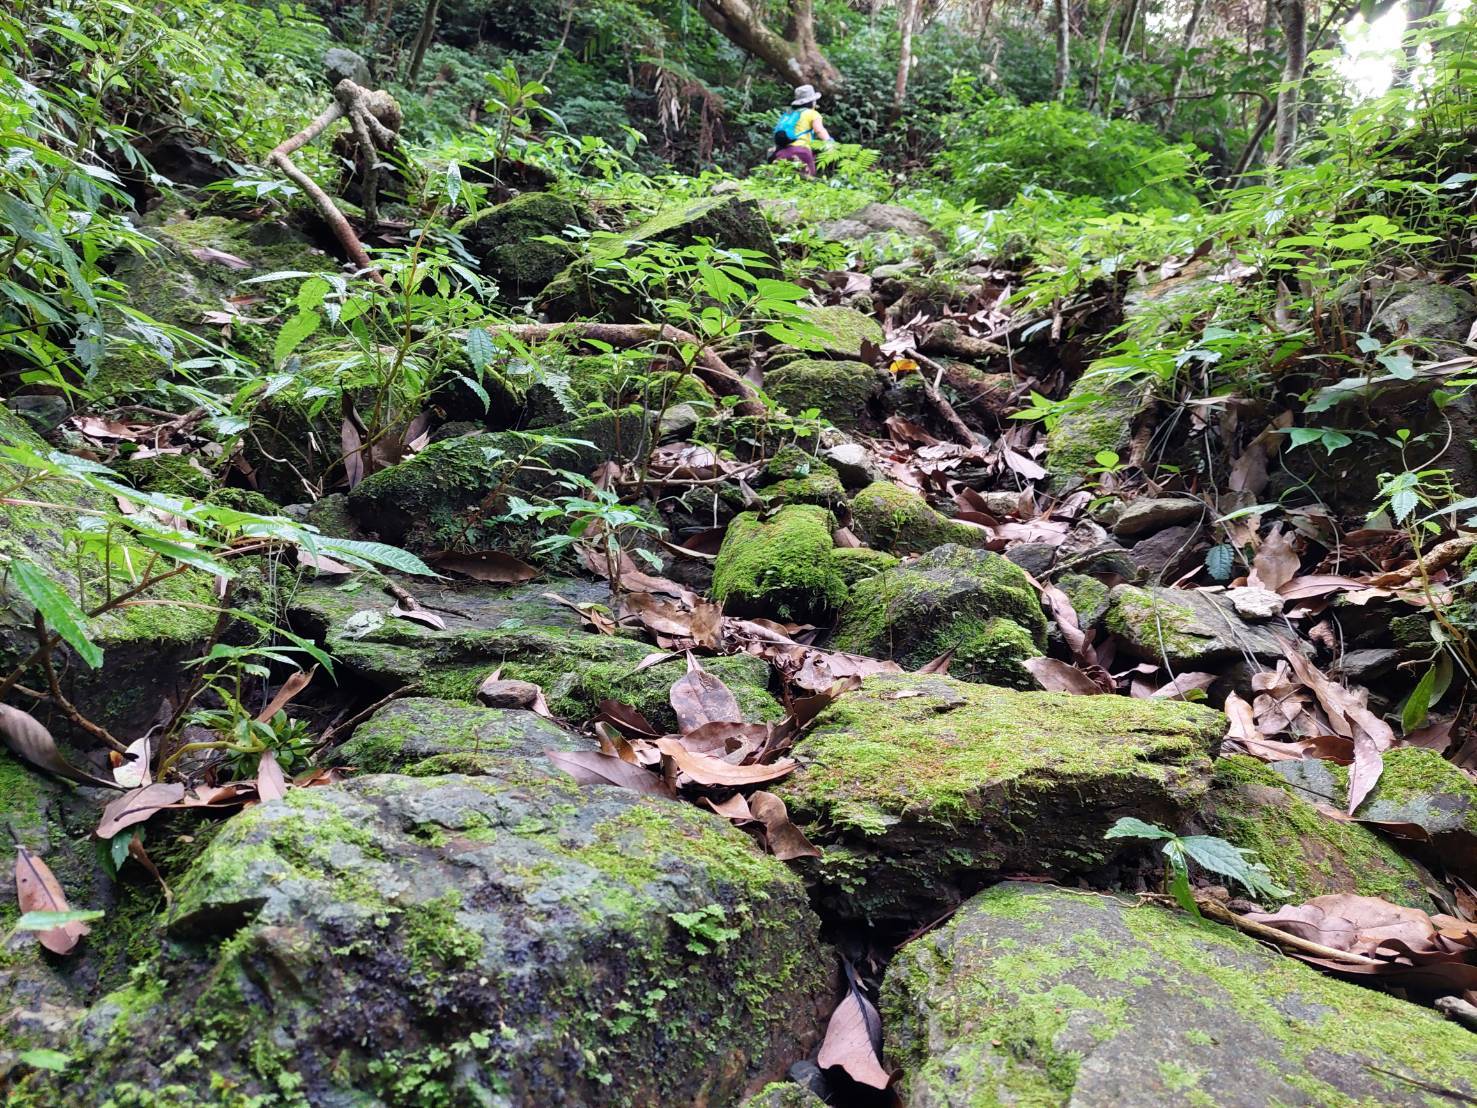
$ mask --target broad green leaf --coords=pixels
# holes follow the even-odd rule
[[[1103,836],[1108,839],[1126,838],[1154,840],[1175,839],[1174,833],[1156,825],[1145,822],[1134,817],[1122,817]]]
[[[71,910],[69,911],[33,911],[22,914],[13,925],[13,930],[17,931],[36,932],[49,931],[68,924],[94,921],[103,917],[105,912],[98,910]]]
[[[1427,719],[1432,701],[1437,677],[1437,667],[1433,665],[1428,668],[1406,700],[1401,712],[1402,733],[1408,734],[1424,725]]]
[[[47,625],[67,643],[90,668],[97,669],[103,662],[103,650],[89,638],[86,627],[87,616],[66,593],[29,560],[17,558],[10,563],[10,578],[19,592],[35,606]]]
[[[36,1048],[20,1052],[17,1057],[22,1064],[35,1068],[58,1072],[64,1071],[73,1060],[70,1055],[55,1050],[44,1048]]]
[[[351,561],[358,560],[360,565],[366,562],[382,565],[408,574],[433,577],[439,576],[417,556],[400,548],[380,543],[317,536],[317,547],[328,555]]]

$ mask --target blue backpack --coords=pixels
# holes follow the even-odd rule
[[[809,127],[803,132],[799,130],[800,119],[806,109],[792,109],[781,116],[774,130],[774,136],[777,142],[783,138],[785,145],[792,144],[803,135],[808,135],[812,133]]]

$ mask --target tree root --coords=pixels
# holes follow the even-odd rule
[[[391,149],[397,140],[395,132],[381,122],[381,116],[398,120],[399,110],[388,93],[366,89],[345,78],[334,89],[335,102],[304,128],[274,148],[266,158],[309,196],[354,264],[377,282],[383,283],[383,277],[368,256],[360,239],[333,199],[291,160],[291,155],[316,138],[341,117],[349,119],[356,158],[362,158],[365,169],[364,202],[365,220],[371,225],[378,222],[377,198],[380,152]]]

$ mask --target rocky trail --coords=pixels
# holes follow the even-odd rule
[[[22,393],[0,411],[6,552],[0,782],[18,898],[0,919],[0,1082],[17,1105],[816,1105],[1449,1104],[1477,1097],[1477,746],[1465,690],[1473,551],[1469,399],[1429,399],[1469,365],[1477,299],[1455,284],[1404,278],[1349,291],[1335,310],[1421,357],[1344,405],[1317,392],[1169,394],[1142,376],[1105,384],[1089,369],[1125,330],[1143,334],[1195,297],[1264,280],[1221,243],[1031,303],[1009,258],[946,269],[937,232],[916,211],[880,203],[819,223],[739,181],[647,211],[530,188],[458,226],[468,265],[530,316],[502,327],[471,312],[437,317],[402,348],[377,331],[323,385],[359,304],[323,224],[168,200],[142,221],[159,249],[119,258],[111,274],[163,325],[268,365],[232,451],[202,429],[236,403],[163,410],[140,399],[155,361],[131,343],[110,351],[85,411],[48,392]],[[1409,438],[1355,432],[1395,410],[1443,430],[1454,496],[1408,504],[1379,477],[1405,465]],[[737,264],[817,249],[838,260],[794,284]],[[687,315],[651,324],[652,288],[679,271]],[[378,387],[374,359],[417,365],[423,392]],[[425,296],[420,279],[386,269],[390,298]],[[1300,443],[1310,410],[1343,419]],[[400,233],[390,218],[363,232],[379,248]],[[100,579],[77,561],[107,544]]]

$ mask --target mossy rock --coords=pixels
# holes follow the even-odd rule
[[[886,377],[867,363],[851,360],[830,360],[806,357],[788,361],[778,367],[766,371],[764,387],[769,396],[792,415],[813,409],[837,427],[850,429],[876,422],[879,401],[886,386]]]
[[[629,637],[585,633],[579,615],[543,596],[551,592],[577,603],[609,603],[606,586],[573,579],[557,579],[511,588],[482,585],[463,587],[417,583],[413,588],[419,602],[445,619],[445,631],[386,615],[393,603],[375,574],[365,574],[351,593],[327,584],[310,584],[295,592],[288,614],[294,627],[324,644],[343,673],[386,693],[413,684],[417,695],[471,703],[481,682],[500,666],[504,678],[534,682],[542,688],[554,715],[578,724],[594,715],[602,699],[614,699],[635,706],[660,728],[676,727],[668,695],[671,684],[681,675],[677,665],[656,665],[637,672],[636,667],[651,651],[651,644]],[[747,654],[705,660],[705,667],[731,687],[747,719],[767,722],[783,714],[768,690],[769,670],[765,661]]]
[[[802,308],[801,321],[824,332],[824,338],[818,339],[819,353],[831,356],[855,359],[861,356],[865,343],[880,347],[885,337],[881,324],[874,318],[850,307],[840,306]]]
[[[93,1006],[51,1103],[208,1105],[370,1103],[401,1104],[730,1104],[782,1074],[787,1061],[816,1044],[833,999],[834,970],[800,880],[727,822],[693,806],[605,786],[589,787],[539,767],[512,767],[501,777],[371,775],[336,786],[297,790],[232,817],[176,887],[171,936],[131,983]]]
[[[635,405],[651,413],[654,421],[657,413],[681,403],[712,405],[712,396],[700,382],[690,374],[651,370],[649,360],[636,360],[604,355],[571,355],[544,347],[536,353],[541,369],[540,378],[520,396],[506,396],[507,406],[516,413],[519,429],[553,428],[574,418],[585,417]]]
[[[790,1082],[772,1082],[744,1101],[739,1108],[821,1108],[826,1102],[800,1085]]]
[[[601,275],[601,264],[639,252],[646,245],[659,242],[685,247],[705,240],[728,250],[749,250],[771,260],[779,256],[771,231],[761,209],[753,200],[731,195],[712,196],[663,209],[627,232],[590,246],[586,257],[577,260],[551,281],[538,301],[538,308],[553,320],[567,320],[583,316],[599,315],[619,319],[630,318],[638,306],[629,293],[606,282]]]
[[[579,256],[574,244],[562,238],[566,227],[588,227],[592,221],[590,214],[562,196],[537,192],[520,195],[476,216],[465,218],[453,228],[461,235],[470,253],[479,260],[483,273],[495,280],[505,298],[524,298],[538,294]],[[537,241],[555,237],[559,242]]]
[[[1097,627],[1106,617],[1109,607],[1110,588],[1097,578],[1083,574],[1069,573],[1063,575],[1055,582],[1067,596],[1077,617],[1079,626],[1085,630]]]
[[[1119,585],[1111,591],[1106,626],[1120,638],[1126,652],[1133,657],[1182,669],[1194,669],[1248,656],[1269,661],[1283,656],[1282,643],[1273,625],[1247,624],[1223,596],[1201,590]]]
[[[1173,827],[1204,798],[1210,779],[1210,753],[1225,731],[1222,714],[1188,703],[1007,691],[932,674],[875,675],[827,709],[794,751],[801,768],[775,788],[800,826],[826,853],[814,866],[817,901],[840,917],[905,928],[936,918],[990,878],[1003,872],[1082,873],[1106,863],[1116,847],[1102,836],[1125,813]]]
[[[1355,819],[1419,827],[1429,839],[1428,843],[1411,842],[1406,845],[1414,855],[1442,866],[1465,881],[1477,883],[1477,787],[1464,771],[1432,750],[1405,747],[1383,753],[1383,771],[1375,787],[1354,813]],[[1315,759],[1272,763],[1270,768],[1310,802],[1347,812],[1349,768]]]
[[[337,749],[333,760],[367,773],[400,772],[423,777],[429,761],[436,768],[455,760],[461,774],[497,773],[510,762],[542,762],[549,750],[575,751],[593,749],[589,743],[578,741],[571,733],[530,711],[487,707],[428,697],[408,697],[391,702],[358,727],[349,741]]]
[[[730,523],[715,564],[711,595],[731,614],[806,620],[821,619],[840,606],[846,595],[845,582],[831,560],[833,519],[826,509],[810,505],[791,505],[765,519],[754,513],[743,513]]]
[[[759,487],[759,492],[768,502],[810,504],[834,511],[840,510],[845,505],[846,491],[835,469],[825,462],[794,446],[788,446],[781,449],[766,465],[761,475],[763,483]]]
[[[892,555],[866,547],[835,548],[832,553],[832,561],[849,589],[861,581],[867,580],[899,565],[899,560]]]
[[[195,657],[216,623],[213,577],[194,571],[165,580],[147,592],[147,602],[118,609],[90,621],[89,634],[103,650],[103,667],[92,670],[66,646],[58,647],[57,658],[62,690],[84,715],[120,734],[142,733],[154,720],[162,701],[184,683],[183,662]],[[29,559],[44,575],[75,589],[74,554],[65,536],[82,513],[109,509],[113,506],[66,481],[44,480],[28,485],[28,497],[59,507],[45,509],[13,504],[0,505],[0,554]],[[13,587],[0,595],[0,672],[7,672],[30,655],[35,646],[32,605]],[[46,453],[50,448],[18,417],[0,405],[0,443]],[[100,604],[105,595],[100,573],[89,573],[85,608]],[[38,708],[39,717],[64,738],[72,727],[60,714],[50,715]],[[0,460],[0,477],[13,482],[27,473],[20,465]],[[116,572],[115,591],[122,592],[129,584],[120,568]]]
[[[860,491],[852,501],[853,527],[872,547],[895,554],[921,553],[949,543],[980,548],[988,541],[988,533],[980,528],[949,519],[932,508],[920,494],[888,481],[877,481]]]
[[[472,511],[481,509],[490,493],[502,487],[506,494],[550,490],[558,479],[547,471],[551,468],[586,473],[607,460],[639,457],[650,443],[646,414],[635,407],[576,420],[548,431],[548,435],[569,441],[539,445],[517,432],[475,433],[435,442],[409,459],[370,475],[350,492],[349,508],[360,525],[384,541],[422,552],[467,546],[479,549],[500,548],[515,554],[528,554],[540,534],[537,527],[527,524],[515,527],[478,524],[469,526]],[[485,514],[496,515],[502,505],[493,503]]]
[[[1110,452],[1126,459],[1136,423],[1152,401],[1152,394],[1138,381],[1108,383],[1102,378],[1080,378],[1069,391],[1065,401],[1070,404],[1083,402],[1073,410],[1065,411],[1047,435],[1046,466],[1055,485],[1062,486],[1087,478],[1101,463],[1096,459],[1100,453]]]
[[[955,1105],[1206,1105],[1430,1106],[1438,1101],[1427,1089],[1449,1089],[1464,1100],[1477,1092],[1477,1037],[1428,1009],[1329,976],[1222,926],[1128,898],[1022,883],[996,885],[967,903],[946,925],[905,946],[887,969],[881,1001],[889,1064],[903,1067],[902,1102],[915,1108]]]
[[[831,646],[839,650],[895,660],[905,668],[916,669],[948,651],[954,651],[949,673],[961,679],[1029,689],[1036,685],[1022,663],[1045,650],[1047,625],[1037,594],[1022,570],[1000,554],[947,544],[933,550],[912,564],[897,566],[855,584],[842,611]]]
[[[150,251],[122,255],[114,264],[112,274],[128,291],[130,306],[161,322],[190,331],[214,342],[221,342],[220,327],[205,323],[205,313],[225,310],[224,300],[236,293],[244,280],[276,271],[337,272],[338,264],[287,225],[269,221],[242,221],[220,216],[188,217],[175,205],[145,221],[143,230],[159,244]],[[120,401],[151,390],[158,379],[171,375],[171,359],[120,326],[112,328],[102,363],[89,374],[88,391],[95,399],[110,398]],[[239,320],[233,323],[228,347],[245,361],[268,369],[275,327]]]
[[[1433,913],[1440,910],[1427,890],[1435,880],[1364,824],[1340,821],[1322,813],[1271,767],[1243,754],[1217,760],[1214,785],[1201,817],[1212,833],[1254,854],[1256,859],[1265,864],[1276,882],[1291,891],[1290,902],[1299,904],[1321,895],[1340,893],[1374,896]]]

